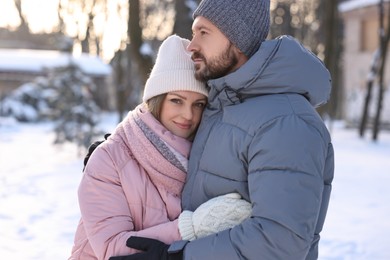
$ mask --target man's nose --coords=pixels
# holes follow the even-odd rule
[[[197,39],[193,38],[187,47],[187,49],[189,52],[193,52],[198,50],[197,43],[196,44],[196,40]]]

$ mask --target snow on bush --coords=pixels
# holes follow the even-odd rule
[[[14,118],[22,122],[35,122],[48,120],[55,121],[56,143],[63,143],[67,141],[75,142],[80,146],[88,147],[94,135],[98,134],[95,128],[100,112],[99,108],[94,101],[91,93],[95,87],[92,80],[82,72],[77,65],[71,63],[67,66],[52,68],[47,70],[47,76],[37,78],[32,82],[24,84],[2,100],[2,104],[0,108],[0,115]]]

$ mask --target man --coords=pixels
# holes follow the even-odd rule
[[[196,78],[206,81],[210,89],[208,106],[205,112],[191,151],[188,175],[182,197],[182,209],[193,211],[200,205],[211,198],[236,191],[252,205],[252,216],[233,228],[191,242],[179,241],[169,246],[154,240],[132,237],[127,245],[145,251],[129,259],[318,259],[318,245],[328,206],[334,170],[334,155],[329,132],[314,108],[327,102],[331,87],[330,75],[320,60],[291,37],[285,36],[273,40],[265,41],[269,28],[269,0],[203,0],[194,13],[193,38],[188,48],[192,52],[196,70]]]

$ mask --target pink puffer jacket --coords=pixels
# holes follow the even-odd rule
[[[138,236],[154,238],[169,244],[176,240],[181,239],[178,229],[177,218],[181,211],[180,200],[182,188],[185,180],[185,170],[180,170],[158,153],[150,142],[144,142],[146,137],[134,138],[145,130],[140,130],[139,121],[145,127],[155,133],[174,154],[182,154],[177,161],[182,161],[185,169],[191,143],[184,139],[175,136],[164,128],[142,105],[131,111],[106,142],[102,143],[92,154],[79,187],[79,202],[82,217],[76,232],[74,244],[70,260],[80,259],[84,260],[93,259],[107,259],[112,256],[127,255],[137,251],[126,247],[126,240],[131,236]]]

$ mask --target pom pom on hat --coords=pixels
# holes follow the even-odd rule
[[[208,91],[204,83],[195,79],[195,71],[194,64],[191,58],[191,53],[186,49],[190,42],[189,40],[180,37],[176,35],[171,35],[160,46],[155,64],[147,81],[144,90],[143,101],[145,102],[151,98],[166,93],[176,91],[193,91],[208,96]]]
[[[251,57],[259,48],[261,44],[266,38],[268,34],[270,25],[270,0],[202,0],[198,7],[193,14],[194,19],[198,16],[204,17],[210,21],[239,49],[248,57]]]

